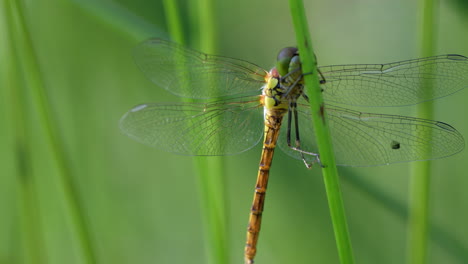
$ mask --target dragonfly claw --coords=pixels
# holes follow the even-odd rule
[[[322,164],[321,159],[320,161],[320,156],[318,153],[316,157],[316,161],[320,166],[321,168],[325,168],[326,166]]]
[[[326,166],[322,164],[320,159],[319,154],[313,153],[315,157],[315,160],[311,162],[307,162],[305,158],[303,158],[303,161],[305,165],[308,168],[306,169],[310,169],[312,168],[314,163],[320,164],[318,165],[322,168],[325,168]]]

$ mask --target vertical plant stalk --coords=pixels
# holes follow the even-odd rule
[[[207,263],[216,264],[229,264],[227,223],[226,192],[224,177],[224,163],[222,157],[194,157],[194,165],[198,179],[199,194],[200,196],[206,242],[206,250],[208,257]],[[215,53],[215,26],[213,7],[213,2],[209,0],[198,0],[196,8],[197,12],[193,13],[198,18],[197,25],[200,30],[200,44],[199,49],[208,53]],[[172,38],[177,42],[181,44],[186,44],[181,21],[180,13],[176,1],[168,0],[164,0],[164,6],[168,27]]]
[[[21,256],[20,261],[22,263],[39,264],[46,263],[44,252],[43,236],[40,223],[40,208],[33,178],[31,165],[30,146],[29,138],[31,138],[28,127],[28,123],[26,116],[26,101],[22,85],[19,82],[20,78],[18,72],[17,58],[14,56],[18,52],[13,50],[15,46],[12,40],[13,24],[10,3],[10,1],[3,1],[0,7],[0,32],[2,32],[0,48],[0,57],[3,58],[3,64],[0,65],[0,88],[8,89],[9,93],[5,96],[9,102],[7,105],[11,107],[9,113],[13,135],[12,140],[12,151],[15,161],[15,176],[17,184],[17,195],[18,221],[20,240],[19,252],[13,253],[13,255]]]
[[[82,263],[90,264],[95,263],[95,258],[90,236],[76,190],[72,180],[72,175],[66,157],[64,147],[59,137],[55,124],[51,115],[50,106],[46,94],[43,80],[41,75],[39,66],[24,16],[24,8],[21,1],[10,1],[12,18],[16,29],[13,34],[13,38],[17,46],[17,56],[20,63],[20,66],[25,78],[26,86],[31,92],[32,99],[41,124],[45,132],[47,142],[51,150],[56,165],[58,169],[58,176],[57,180],[60,191],[57,198],[63,202],[66,216],[72,233],[72,239],[77,240],[78,249],[77,254]]]
[[[227,192],[225,178],[225,166],[223,157],[198,157],[195,161],[199,179],[200,192],[205,216],[205,228],[208,239],[207,246],[209,257],[209,263],[216,264],[226,264],[230,263],[229,252],[229,244],[227,202]],[[216,43],[216,26],[214,7],[216,1],[210,0],[198,0],[197,12],[199,35],[199,47],[201,51],[212,54],[217,54]],[[221,138],[217,138],[220,145],[221,143]],[[208,83],[207,85],[213,85]]]
[[[330,135],[326,117],[324,113],[324,104],[319,83],[319,76],[317,70],[315,56],[313,50],[302,0],[289,0],[290,7],[302,66],[303,73],[309,73],[304,76],[307,92],[309,98],[315,134],[321,161],[324,167],[322,169],[328,201],[339,257],[342,264],[350,264],[354,263],[354,259],[346,220],[335,160],[332,145],[332,141]]]
[[[198,20],[200,32],[200,49],[205,52],[212,54],[216,54],[216,30],[215,25],[217,24],[215,20],[215,13],[214,9],[215,5],[213,4],[217,1],[211,0],[198,0]]]
[[[409,197],[409,211],[408,228],[407,251],[407,264],[425,264],[427,261],[428,239],[429,233],[429,198],[431,171],[432,161],[422,161],[411,163],[411,173]],[[421,57],[428,57],[434,55],[434,40],[435,42],[434,29],[435,24],[434,22],[435,10],[434,8],[436,0],[420,0],[419,3],[420,16],[419,20],[420,42]],[[417,107],[417,116],[422,118],[433,119],[433,101],[420,104]],[[430,81],[421,85],[430,89],[432,89]]]
[[[182,21],[179,12],[178,2],[174,0],[163,0],[164,13],[166,17],[166,21],[171,38],[176,42],[180,44],[186,44],[185,39],[185,37],[182,26]]]

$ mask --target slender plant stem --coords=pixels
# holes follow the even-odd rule
[[[411,172],[409,208],[408,235],[408,244],[407,263],[412,264],[423,264],[427,262],[427,254],[429,230],[429,195],[430,187],[431,169],[432,161],[423,161],[421,162],[415,162],[411,164]],[[435,8],[435,0],[419,0],[420,12],[420,34],[421,56],[426,57],[434,55],[434,42],[435,40],[434,31],[435,22],[434,24]],[[422,118],[433,119],[433,102],[426,102],[417,106],[417,115]],[[431,83],[428,83],[423,85],[431,90]]]
[[[227,203],[226,201],[227,193],[224,175],[226,172],[223,157],[200,157],[195,159],[195,166],[198,172],[200,192],[202,199],[203,209],[205,216],[205,228],[208,238],[207,245],[209,257],[209,263],[218,264],[229,264],[229,243],[227,208]],[[199,48],[204,52],[212,54],[217,53],[216,42],[216,25],[214,9],[215,5],[213,0],[198,0],[197,12],[199,35]]]
[[[12,126],[13,138],[12,151],[15,161],[15,175],[17,187],[18,221],[21,245],[19,248],[20,252],[15,254],[21,257],[20,262],[25,263],[38,264],[45,263],[43,236],[40,223],[40,209],[31,167],[30,142],[31,135],[26,116],[26,97],[24,93],[23,85],[19,83],[20,78],[18,73],[17,56],[16,58],[17,51],[13,51],[15,46],[12,39],[13,25],[11,10],[10,1],[3,1],[0,7],[0,30],[3,34],[0,39],[3,40],[0,46],[0,57],[3,58],[3,62],[0,66],[0,87],[10,90],[7,97],[11,107],[9,114]]]
[[[182,25],[182,21],[179,10],[178,2],[174,0],[164,0],[163,2],[165,17],[166,15],[166,21],[171,38],[176,42],[182,44],[186,44],[185,37]]]
[[[201,197],[202,209],[204,216],[204,223],[205,235],[207,238],[206,242],[208,257],[208,262],[213,264],[220,263],[225,264],[229,263],[229,246],[228,242],[226,202],[225,182],[223,178],[225,172],[223,159],[219,157],[212,157],[208,158],[200,157],[195,158],[195,166],[198,176],[199,192]]]
[[[324,114],[324,105],[319,82],[319,76],[317,70],[315,56],[313,50],[302,0],[289,0],[293,24],[295,29],[299,52],[301,57],[302,68],[304,73],[311,73],[304,76],[307,92],[309,97],[311,110],[316,138],[321,161],[323,165],[322,169],[327,196],[336,240],[339,257],[342,264],[353,264],[354,260],[344,209],[337,170],[332,145],[332,141],[330,135],[326,117]]]
[[[228,240],[226,209],[226,191],[224,179],[224,163],[222,158],[218,157],[195,157],[194,161],[194,165],[198,178],[198,182],[204,226],[208,259],[207,263],[218,264],[227,264],[229,260],[228,249]],[[215,24],[213,10],[213,2],[209,0],[198,0],[197,11],[193,14],[197,16],[198,27],[200,30],[200,49],[208,53],[215,53]],[[185,42],[179,9],[176,5],[175,1],[169,0],[164,1],[167,22],[171,36],[175,41],[185,45]]]
[[[202,51],[213,54],[217,52],[216,43],[217,42],[216,35],[216,29],[215,25],[217,25],[215,18],[215,9],[214,11],[216,1],[212,0],[198,0],[198,15],[200,34],[200,47]]]
[[[55,123],[51,115],[50,106],[46,94],[39,66],[24,15],[24,8],[21,1],[11,1],[11,8],[13,16],[13,20],[16,25],[16,34],[13,35],[18,51],[18,56],[28,89],[30,90],[40,122],[45,132],[47,142],[52,152],[53,158],[59,171],[57,180],[60,189],[59,198],[64,204],[65,214],[68,218],[73,236],[77,241],[78,248],[77,253],[83,263],[91,264],[96,262],[91,241],[82,208],[79,202],[78,196],[73,183],[71,171],[68,163],[65,158],[66,154],[64,147],[59,137]]]

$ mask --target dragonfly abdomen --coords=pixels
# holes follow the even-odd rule
[[[269,176],[269,172],[271,167],[274,151],[278,137],[283,117],[287,110],[284,107],[279,109],[266,109],[265,114],[265,126],[263,146],[262,152],[254,195],[253,201],[249,217],[249,223],[247,233],[247,241],[245,247],[245,264],[250,264],[254,263],[253,260],[256,254],[256,247],[260,230],[265,198]]]

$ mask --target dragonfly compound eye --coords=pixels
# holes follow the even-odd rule
[[[289,70],[289,65],[291,61],[291,60],[294,56],[298,55],[298,49],[294,47],[286,47],[281,50],[278,55],[277,60],[277,68],[280,75],[281,76],[283,76],[287,74]]]

